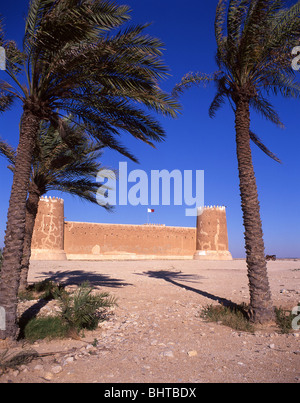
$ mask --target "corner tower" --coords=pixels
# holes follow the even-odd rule
[[[228,242],[227,222],[226,217],[226,210],[224,206],[211,206],[209,207],[203,207],[198,209],[196,244],[196,251],[194,255],[194,260],[232,260],[232,257],[229,251]]]
[[[36,218],[31,249],[31,260],[67,260],[64,250],[64,203],[63,199],[42,197],[39,203],[38,213]]]

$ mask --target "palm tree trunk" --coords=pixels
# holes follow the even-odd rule
[[[31,251],[31,245],[35,222],[38,210],[40,195],[40,193],[35,185],[31,181],[29,188],[29,192],[27,201],[26,206],[25,234],[24,240],[23,253],[21,265],[21,274],[20,281],[19,292],[25,291],[28,286],[28,275],[30,263]]]
[[[250,129],[250,121],[249,100],[241,96],[236,102],[236,117],[235,115],[237,153],[240,184],[240,191],[243,215],[243,220],[245,231],[245,239],[246,257],[248,272],[250,295],[250,320],[256,323],[266,323],[274,319],[274,311],[268,277],[261,218],[255,174],[253,168],[249,131]]]
[[[33,115],[30,109],[25,106],[21,121],[19,145],[18,146],[12,187],[7,218],[7,223],[5,239],[5,246],[3,255],[4,259],[1,272],[0,287],[0,305],[2,313],[5,315],[4,324],[0,330],[0,339],[16,339],[18,334],[17,317],[17,298],[19,286],[25,229],[26,202],[31,170],[32,156],[35,144],[35,140],[39,127],[39,118]]]

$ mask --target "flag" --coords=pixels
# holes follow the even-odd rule
[[[148,207],[148,213],[153,213],[154,211],[154,209],[149,209]]]

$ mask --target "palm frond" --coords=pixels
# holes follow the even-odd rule
[[[226,101],[225,94],[220,92],[217,92],[209,108],[209,114],[210,118],[214,118],[217,111],[225,102]]]
[[[276,125],[282,128],[284,128],[284,124],[282,123],[278,114],[274,109],[270,102],[260,94],[260,95],[257,96],[250,99],[250,106],[252,106],[256,112],[260,113],[262,116]]]
[[[279,163],[282,163],[280,159],[265,146],[261,140],[254,132],[250,131],[250,137],[253,142],[268,156],[274,160]]]
[[[129,8],[101,0],[66,0],[60,1],[32,0],[30,7],[25,39],[28,56],[28,76],[30,80],[30,93],[35,95],[42,106],[47,99],[47,110],[44,114],[49,113],[49,119],[53,125],[58,127],[65,140],[68,136],[60,119],[63,113],[71,114],[79,127],[85,125],[85,130],[98,141],[132,159],[138,161],[116,138],[120,134],[126,132],[154,147],[154,141],[160,141],[166,136],[160,124],[148,114],[144,112],[145,108],[152,112],[175,118],[180,110],[180,105],[175,98],[160,89],[158,82],[168,76],[168,69],[162,59],[163,44],[160,40],[144,33],[149,24],[131,26],[114,34],[113,30],[129,19]]]
[[[15,97],[14,94],[7,92],[7,90],[1,88],[1,80],[0,83],[0,113],[4,112],[10,108],[13,103]]]
[[[7,41],[4,45],[5,50],[6,54],[6,71],[15,77],[22,71],[24,62],[26,58],[25,54],[22,51],[18,49],[16,42],[12,41]]]
[[[178,96],[188,89],[196,85],[197,86],[202,85],[206,86],[209,83],[213,81],[213,76],[211,75],[200,73],[193,73],[191,72],[187,74],[181,79],[180,83],[176,84],[172,92],[172,95],[177,98]]]
[[[217,6],[216,10],[215,25],[214,24],[215,30],[215,35],[218,47],[218,48],[222,46],[225,35],[226,37],[225,30],[226,12],[227,8],[226,6],[227,0],[219,0]]]
[[[290,98],[300,98],[300,83],[297,79],[295,73],[290,66],[288,71],[281,70],[267,69],[261,78],[262,85],[261,85],[264,90],[267,94],[272,94],[276,95],[280,94],[285,97]]]
[[[270,32],[269,38],[265,45],[266,49],[271,47],[275,48],[282,47],[282,44],[287,41],[290,45],[294,46],[295,42],[298,41],[300,34],[299,18],[300,12],[300,5],[299,1],[287,9],[283,9],[282,5],[282,1],[277,0],[277,6],[274,11],[276,12],[274,20],[274,23]]]
[[[10,163],[14,165],[16,156],[16,150],[5,141],[0,138],[0,154],[4,156]]]
[[[61,131],[47,122],[41,124],[32,166],[31,182],[39,192],[40,195],[44,195],[49,191],[54,190],[68,193],[94,203],[97,203],[96,193],[104,194],[108,188],[105,184],[101,185],[96,182],[96,178],[105,168],[101,166],[100,159],[103,152],[103,144],[92,141],[87,134],[81,127],[78,127],[72,123],[72,117],[70,116],[64,119],[62,124],[68,133],[68,143],[61,136]],[[0,153],[14,166],[16,155],[16,150],[0,138]],[[108,210],[112,209],[106,206]]]
[[[230,0],[229,2],[227,16],[227,41],[228,49],[234,52],[238,49],[241,40],[245,22],[251,1],[252,0]]]

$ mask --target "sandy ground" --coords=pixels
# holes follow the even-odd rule
[[[80,283],[86,280],[99,289],[107,291],[118,299],[118,305],[111,319],[94,332],[86,332],[85,338],[78,340],[41,341],[23,348],[32,348],[41,354],[52,353],[0,376],[0,383],[12,382],[17,383],[29,382],[36,383],[196,383],[263,383],[300,383],[300,331],[295,331],[288,335],[280,334],[276,328],[259,328],[253,334],[235,331],[220,324],[206,322],[199,315],[201,308],[211,304],[217,304],[223,301],[231,301],[236,303],[249,302],[248,283],[245,261],[241,260],[224,262],[174,261],[155,261],[53,262],[32,262],[29,280],[38,281],[48,278],[69,284]],[[268,264],[269,274],[274,303],[277,307],[294,308],[300,300],[300,260],[279,260]]]

